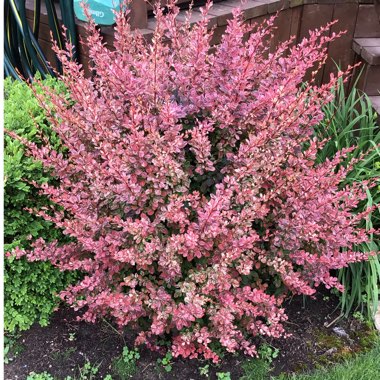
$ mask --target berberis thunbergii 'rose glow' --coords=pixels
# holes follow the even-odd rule
[[[168,14],[156,9],[157,26],[152,41],[146,42],[139,33],[131,30],[124,13],[118,14],[114,50],[108,50],[93,23],[89,23],[87,43],[95,74],[91,79],[85,77],[80,65],[70,60],[70,54],[58,52],[65,71],[61,79],[69,90],[70,99],[48,87],[38,100],[48,113],[51,124],[68,150],[61,155],[49,146],[28,145],[30,153],[55,175],[58,184],[45,185],[40,190],[60,207],[35,211],[72,237],[72,242],[65,245],[37,240],[31,252],[15,251],[16,255],[26,255],[31,260],[48,260],[63,270],[80,270],[86,273],[82,281],[62,292],[61,296],[75,308],[84,310],[83,319],[91,322],[102,316],[112,316],[119,325],[139,326],[140,332],[136,342],[155,348],[159,339],[170,337],[172,354],[192,358],[201,356],[218,361],[214,348],[217,343],[232,353],[239,349],[253,356],[256,352],[251,338],[258,335],[279,337],[285,334],[282,322],[287,319],[281,304],[287,291],[311,296],[319,284],[341,288],[329,271],[363,259],[363,255],[354,251],[354,245],[368,240],[368,234],[357,226],[366,215],[352,213],[359,201],[365,198],[365,183],[342,189],[339,185],[350,169],[338,164],[348,151],[341,152],[332,160],[316,166],[315,159],[321,143],[312,138],[313,127],[323,118],[321,106],[331,100],[330,88],[336,84],[337,77],[331,77],[331,82],[318,88],[313,81],[301,86],[305,73],[325,63],[327,43],[338,36],[328,34],[329,26],[313,32],[298,44],[285,41],[272,53],[269,42],[273,18],[259,28],[244,24],[241,12],[236,10],[219,45],[210,49],[211,32],[207,28],[208,3],[203,10],[204,19],[195,25],[177,22],[178,7],[171,5]]]

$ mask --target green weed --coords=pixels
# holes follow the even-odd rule
[[[157,364],[162,366],[166,372],[171,372],[172,370],[172,359],[173,357],[171,352],[169,350],[164,357],[165,358],[160,358],[157,360]]]
[[[231,380],[231,377],[230,372],[218,372],[216,373],[217,379],[218,380]]]
[[[132,350],[125,346],[123,349],[122,355],[114,361],[113,366],[113,372],[122,380],[130,378],[136,372],[137,366],[136,368],[137,361],[141,357],[136,347]]]
[[[50,374],[46,372],[40,373],[31,372],[27,377],[26,380],[54,380],[54,379]]]

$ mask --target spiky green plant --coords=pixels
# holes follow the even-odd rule
[[[361,203],[359,212],[374,205],[380,205],[380,130],[376,120],[377,116],[372,107],[371,102],[368,96],[356,89],[355,84],[347,96],[342,79],[336,88],[332,89],[334,96],[334,100],[324,107],[325,118],[316,129],[316,133],[319,138],[330,140],[319,153],[319,161],[324,161],[334,156],[338,150],[350,147],[355,147],[347,159],[347,161],[360,158],[343,185],[358,181],[373,180],[379,182],[378,186],[367,192],[367,199]],[[354,309],[366,310],[367,315],[371,316],[377,308],[379,297],[380,271],[380,255],[371,257],[368,261],[351,264],[339,271],[339,278],[345,288],[345,292],[341,296],[342,313],[347,316]],[[379,208],[375,208],[366,222],[366,229],[380,228],[380,217]],[[380,246],[379,237],[373,236],[370,244],[363,244],[357,248],[364,252],[373,251],[378,252]]]
[[[27,78],[32,79],[38,71],[44,78],[55,75],[41,48],[38,39],[40,23],[41,5],[41,0],[34,0],[34,18],[32,27],[28,24],[26,12],[26,0],[4,0],[4,72],[6,76],[11,76],[16,79]],[[76,47],[77,41],[73,5],[72,1],[60,0],[59,5],[63,24],[66,28],[66,36],[71,43]],[[63,48],[63,39],[61,26],[58,19],[56,7],[53,0],[45,0],[46,7],[49,25],[53,37],[57,42],[59,47]],[[59,61],[57,59],[57,67],[60,72],[61,69]]]

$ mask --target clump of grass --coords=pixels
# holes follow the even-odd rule
[[[242,366],[244,374],[240,379],[241,380],[267,380],[271,377],[269,377],[269,372],[271,368],[269,362],[263,359],[251,359],[243,364]]]

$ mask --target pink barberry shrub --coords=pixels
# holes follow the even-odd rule
[[[296,44],[293,40],[283,43],[273,52],[269,49],[274,17],[259,27],[246,24],[240,11],[236,9],[219,44],[210,49],[213,30],[208,29],[209,2],[202,10],[203,19],[194,25],[177,21],[178,8],[172,3],[167,14],[156,8],[156,29],[150,42],[131,29],[124,10],[117,15],[114,50],[107,49],[94,23],[89,22],[87,43],[94,70],[92,78],[86,78],[80,64],[70,60],[70,53],[57,50],[64,69],[61,79],[70,92],[70,99],[46,87],[44,95],[36,95],[48,114],[51,124],[67,149],[63,154],[47,144],[39,146],[28,143],[30,154],[57,178],[55,185],[43,184],[40,191],[55,203],[55,207],[34,211],[54,224],[72,239],[67,245],[36,240],[31,251],[15,250],[18,256],[25,255],[31,260],[47,260],[62,270],[79,270],[85,273],[84,279],[62,292],[60,296],[76,309],[83,309],[82,319],[93,323],[100,317],[113,317],[119,326],[135,326],[139,332],[136,342],[156,349],[159,340],[170,337],[172,354],[191,358],[202,357],[218,361],[214,347],[219,344],[229,352],[241,350],[250,355],[257,353],[252,338],[256,336],[280,337],[285,335],[283,323],[287,318],[281,305],[287,293],[313,295],[320,284],[342,289],[330,271],[366,258],[355,250],[355,246],[369,239],[366,230],[357,227],[366,215],[352,212],[365,196],[366,183],[342,188],[340,184],[350,169],[339,164],[349,151],[339,152],[335,159],[316,165],[315,160],[322,143],[313,139],[313,127],[323,119],[322,106],[332,99],[330,90],[342,73],[332,76],[330,83],[320,86],[315,85],[316,70],[326,61],[327,44],[337,36],[327,34],[331,25],[311,32],[309,37]],[[306,72],[311,72],[311,81],[303,85]]]

